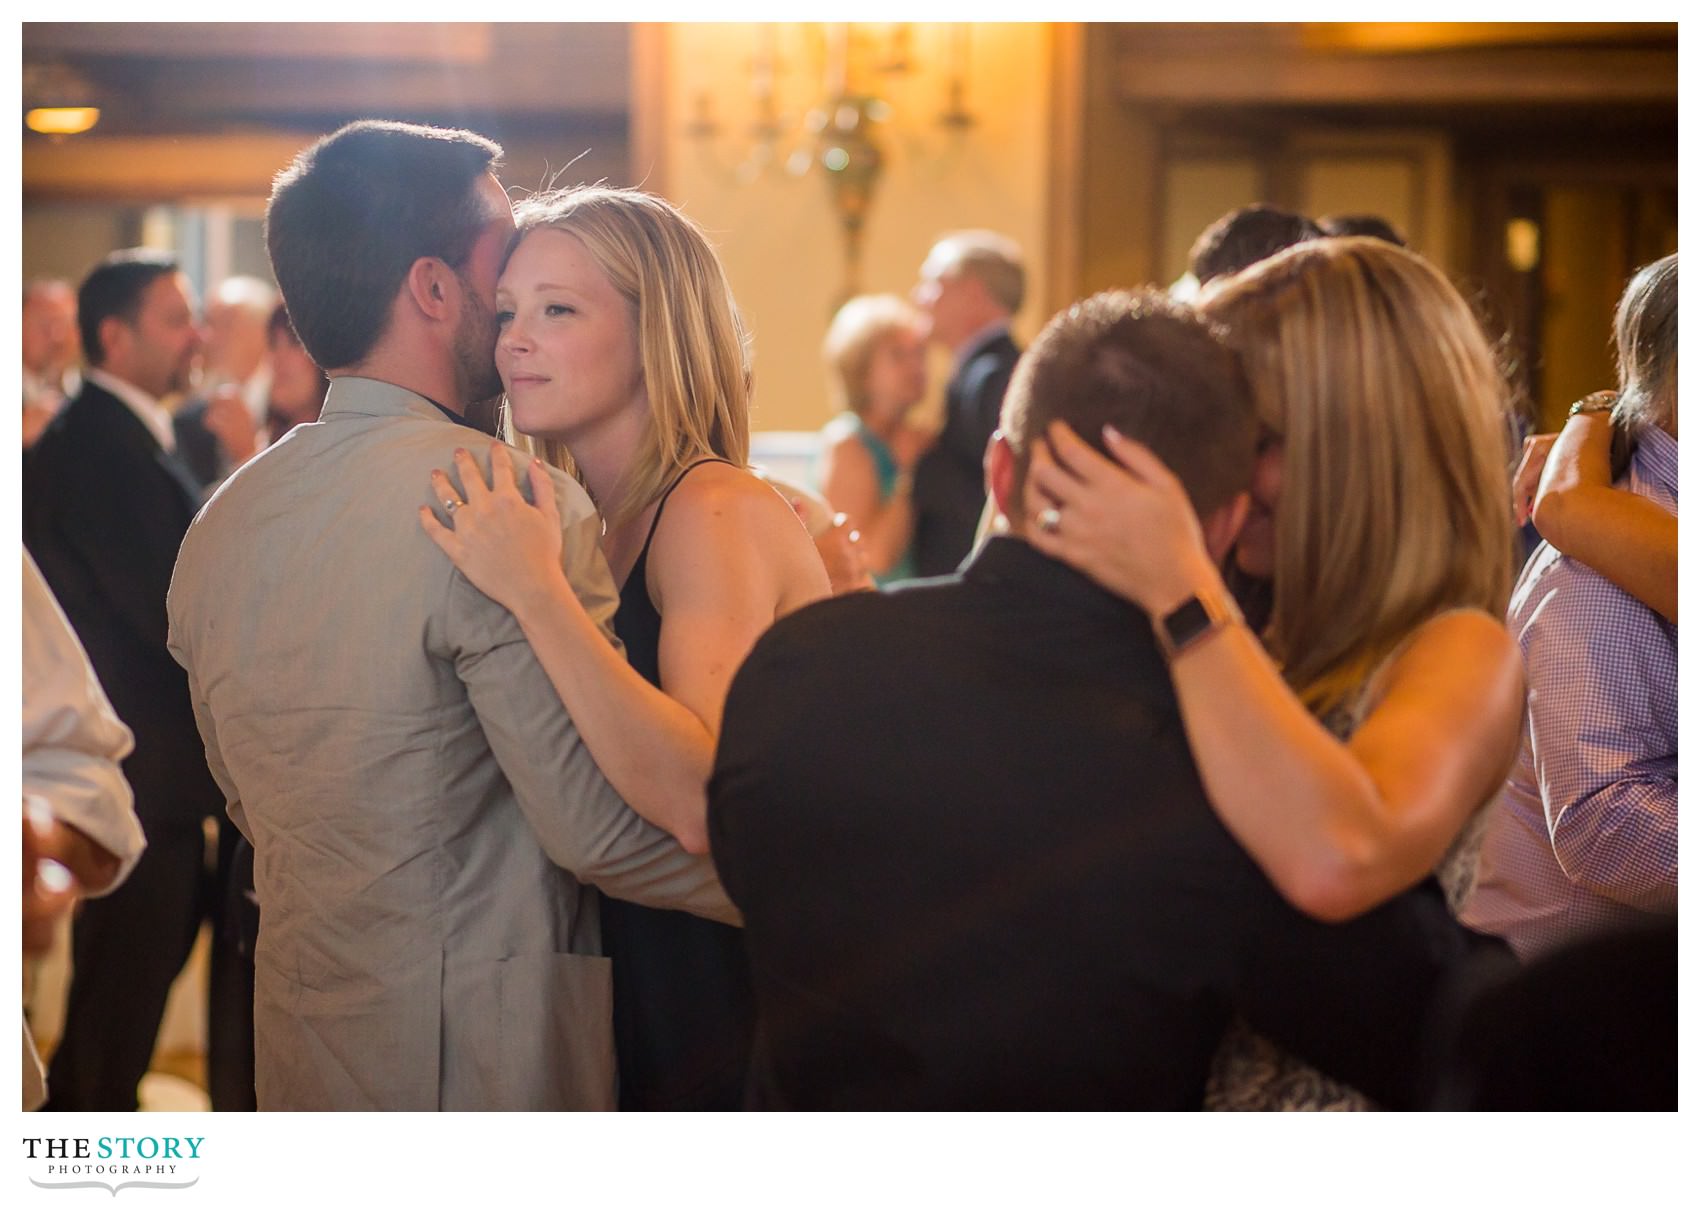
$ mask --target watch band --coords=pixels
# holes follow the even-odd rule
[[[1172,663],[1177,656],[1221,628],[1243,623],[1243,616],[1230,595],[1209,595],[1201,596],[1194,594],[1173,610],[1152,618],[1154,634],[1166,660]]]

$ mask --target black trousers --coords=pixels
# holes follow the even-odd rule
[[[221,910],[215,919],[209,981],[208,1056],[208,1082],[213,1110],[236,1112],[257,1110],[254,1070],[254,954],[259,924],[259,910],[253,894],[254,850],[227,820],[220,837]]]
[[[244,1082],[252,1108],[252,955],[244,962],[221,930],[238,831],[225,820],[221,826],[218,864],[208,872],[205,835],[199,822],[146,825],[148,846],[127,880],[110,894],[81,903],[72,924],[72,969],[63,1035],[49,1065],[47,1111],[136,1111],[138,1085],[149,1066],[171,985],[186,962],[203,919],[214,920],[209,1037],[209,1083],[217,1093],[214,1104],[239,1102]],[[241,964],[248,966],[246,999],[241,996]]]

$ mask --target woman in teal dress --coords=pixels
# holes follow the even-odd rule
[[[913,466],[931,443],[933,434],[907,423],[906,415],[926,391],[925,353],[920,316],[906,301],[895,295],[869,295],[851,299],[836,314],[822,348],[840,412],[824,429],[816,479],[820,491],[834,509],[847,515],[859,531],[867,566],[879,585],[913,576],[909,558],[914,518],[910,491]]]

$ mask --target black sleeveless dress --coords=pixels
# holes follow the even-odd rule
[[[753,1033],[754,1004],[741,930],[682,912],[653,909],[604,896],[602,903],[603,950],[612,960],[613,1010],[621,1109],[641,1111],[740,1110]],[[686,475],[708,458],[684,470],[663,493],[645,543],[622,588],[613,624],[631,666],[653,685],[660,687],[659,650],[661,618],[650,597],[646,579],[649,549],[669,496]]]

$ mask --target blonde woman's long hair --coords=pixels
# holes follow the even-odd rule
[[[698,226],[665,200],[641,191],[597,186],[550,191],[528,198],[515,207],[516,243],[537,228],[549,227],[576,236],[634,311],[640,366],[650,408],[642,449],[622,477],[614,500],[597,503],[611,527],[640,514],[685,467],[707,456],[718,456],[741,468],[748,466],[749,412],[752,384],[748,339],[719,259]],[[504,437],[555,466],[578,475],[564,442],[514,434],[510,413],[504,418]]]
[[[1489,344],[1467,303],[1440,272],[1416,254],[1371,238],[1337,238],[1298,245],[1229,279],[1200,305],[1206,315],[1224,324],[1245,365],[1262,422],[1285,439],[1282,487],[1275,528],[1274,605],[1266,640],[1297,694],[1318,715],[1342,703],[1400,643],[1427,619],[1449,608],[1475,607],[1499,618],[1505,611],[1513,570],[1513,538],[1509,496],[1509,391]]]

